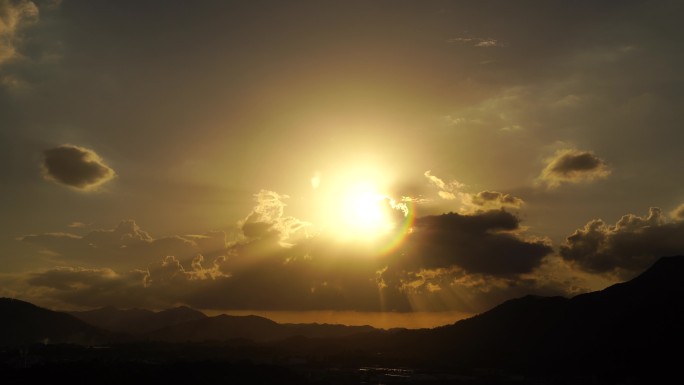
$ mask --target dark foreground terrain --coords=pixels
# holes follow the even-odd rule
[[[95,382],[103,384],[205,383],[268,384],[395,384],[648,384],[669,383],[678,378],[684,340],[684,257],[668,257],[660,260],[638,278],[603,290],[571,298],[530,296],[508,301],[481,315],[440,328],[417,330],[379,330],[368,327],[351,328],[340,325],[283,325],[258,317],[209,317],[185,307],[159,313],[122,311],[108,308],[84,314],[66,314],[43,309],[21,301],[0,299],[0,367],[3,383],[14,384],[81,382]]]

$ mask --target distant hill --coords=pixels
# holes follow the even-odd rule
[[[223,341],[233,339],[247,339],[260,342],[277,340],[299,336],[310,338],[323,338],[340,337],[377,330],[369,326],[355,326],[320,324],[279,324],[269,319],[253,315],[247,316],[232,316],[223,314],[218,316],[187,322],[164,328],[146,335],[148,340],[171,342],[182,342]]]
[[[23,301],[7,298],[0,298],[0,346],[9,346],[24,345],[36,343],[61,343],[65,342],[78,344],[93,345],[100,344],[111,340],[116,337],[113,333],[109,333],[88,324],[68,314],[48,310]]]
[[[73,311],[68,313],[89,324],[111,331],[132,334],[138,334],[147,333],[170,326],[180,324],[185,322],[203,319],[208,317],[203,313],[185,306],[183,306],[157,312],[148,310],[138,309],[123,310],[112,307],[108,307],[87,311]]]

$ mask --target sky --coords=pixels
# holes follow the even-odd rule
[[[320,322],[418,327],[445,324],[488,309],[504,300],[529,294],[571,296],[635,277],[661,256],[684,254],[684,186],[681,182],[684,104],[683,2],[630,0],[617,2],[575,1],[214,1],[0,0],[0,296],[18,298],[55,309],[86,309],[108,306],[162,309],[185,304],[211,313],[260,314],[285,322]]]

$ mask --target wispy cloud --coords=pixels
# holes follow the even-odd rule
[[[505,45],[501,42],[496,39],[492,38],[472,37],[454,37],[446,40],[447,43],[454,44],[461,44],[468,45],[476,47],[483,48],[504,47]]]
[[[12,60],[20,56],[18,49],[21,39],[20,32],[23,27],[37,21],[39,17],[39,10],[34,2],[25,0],[18,1],[4,0],[0,0],[0,65]]]

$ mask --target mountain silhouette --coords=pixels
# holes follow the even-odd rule
[[[176,357],[181,350],[184,355],[208,357],[216,353],[234,359],[249,358],[268,360],[275,356],[304,357],[333,365],[383,365],[387,367],[411,367],[434,372],[469,373],[516,373],[537,378],[583,378],[580,383],[661,383],[679,368],[679,350],[684,344],[684,256],[662,258],[646,271],[632,280],[571,298],[530,296],[509,300],[480,315],[445,326],[430,329],[382,331],[371,327],[318,324],[280,324],[263,317],[221,315],[212,318],[189,308],[178,308],[156,313],[143,310],[124,311],[110,308],[78,313],[83,318],[113,330],[135,330],[136,334],[117,347],[122,353],[116,357],[140,353],[140,346],[147,347],[145,360],[158,360],[162,357]],[[22,301],[4,298],[0,300],[0,345],[17,345],[44,341],[89,344],[119,338],[113,333],[104,331],[66,314],[43,309]],[[253,340],[253,345],[229,345],[234,340]],[[212,350],[211,346],[238,347]],[[219,344],[200,344],[211,341],[226,341]],[[126,322],[145,324],[132,326]]]
[[[27,302],[9,298],[0,298],[0,346],[13,346],[37,343],[72,343],[89,345],[98,344],[115,339],[115,335],[90,325],[68,314],[41,308]]]
[[[408,362],[421,365],[466,369],[471,368],[485,368],[515,372],[554,373],[602,373],[608,376],[617,376],[621,373],[633,373],[641,378],[667,372],[678,366],[676,352],[683,346],[684,340],[684,256],[661,258],[647,271],[630,281],[614,285],[600,291],[579,295],[572,298],[528,296],[507,301],[488,311],[474,317],[450,325],[428,330],[406,330],[390,336],[378,335],[355,339],[347,343],[378,352],[394,362]]]
[[[132,334],[138,334],[147,333],[170,326],[179,324],[185,322],[208,318],[204,313],[184,306],[174,308],[156,312],[140,309],[133,309],[123,310],[112,307],[108,307],[87,311],[73,311],[68,313],[83,321],[100,328],[116,332]]]
[[[144,337],[150,340],[170,342],[185,342],[222,341],[234,339],[247,339],[259,342],[278,340],[298,336],[310,338],[329,338],[340,337],[377,330],[369,326],[355,326],[320,324],[280,324],[266,318],[252,315],[248,316],[234,316],[222,314],[218,316],[191,321],[167,327],[148,334]]]

